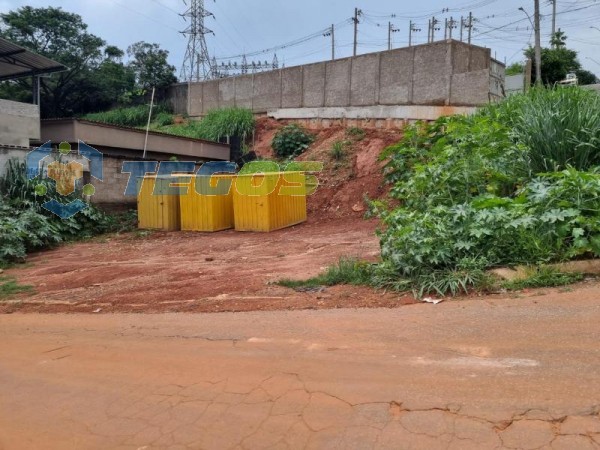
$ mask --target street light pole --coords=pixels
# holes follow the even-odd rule
[[[525,13],[535,31],[535,55],[536,77],[536,84],[541,84],[541,46],[540,23],[540,15],[539,0],[535,0],[535,22],[523,7],[520,7],[519,10]]]

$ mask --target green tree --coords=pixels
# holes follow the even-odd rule
[[[120,60],[123,55],[122,51],[115,47],[107,47],[103,40],[87,31],[87,26],[79,15],[63,11],[60,7],[35,8],[26,6],[17,10],[0,14],[0,36],[25,47],[37,53],[57,61],[68,67],[68,71],[41,78],[40,84],[42,101],[41,108],[42,117],[64,117],[80,114],[105,108],[133,87],[133,79],[127,68]],[[20,79],[0,85],[0,96],[20,101],[31,101],[31,79]]]
[[[152,44],[144,42],[138,42],[129,46],[127,53],[131,59],[129,66],[135,74],[136,84],[137,88],[144,92],[154,87],[158,88],[165,87],[177,82],[175,74],[176,68],[168,63],[168,58],[169,52],[160,48],[159,44]]]
[[[550,42],[553,48],[542,48],[542,80],[544,84],[552,86],[558,82],[565,80],[568,73],[572,72],[576,74],[581,85],[597,83],[597,77],[589,71],[583,70],[576,51],[568,49],[566,42],[567,38],[564,32],[559,31],[553,35]],[[536,83],[535,74],[535,49],[531,47],[526,50],[525,55],[533,61],[532,76],[532,83]]]
[[[506,68],[506,74],[507,76],[516,75],[524,73],[525,69],[524,65],[521,63],[517,62],[512,64]]]

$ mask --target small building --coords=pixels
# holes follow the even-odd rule
[[[92,202],[106,206],[127,205],[135,204],[137,198],[124,196],[130,174],[122,171],[124,161],[192,161],[199,165],[208,161],[228,161],[230,157],[230,145],[198,139],[182,137],[150,131],[146,139],[146,130],[112,125],[74,118],[42,120],[40,145],[49,141],[55,147],[64,142],[71,144],[72,154],[71,159],[75,159],[80,140],[103,154],[103,163],[104,177],[103,181],[93,180],[97,192],[92,198]],[[81,160],[84,167],[84,183],[91,181],[87,161]],[[146,149],[146,154],[144,159],[144,149]]]
[[[43,56],[34,53],[22,47],[4,39],[0,38],[0,82],[30,77],[33,79],[33,86],[31,103],[18,102],[0,99],[0,177],[4,173],[6,161],[12,158],[22,156],[23,152],[29,150],[31,140],[40,140],[39,76],[53,73],[68,70],[64,65]]]

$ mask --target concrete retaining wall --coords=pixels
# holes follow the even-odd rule
[[[455,41],[442,41],[412,47],[266,72],[191,84],[179,84],[170,88],[167,96],[176,112],[196,117],[205,115],[211,109],[230,106],[247,107],[259,115],[277,109],[357,107],[412,105],[443,106],[480,106],[503,95],[504,65],[491,59],[491,50]]]

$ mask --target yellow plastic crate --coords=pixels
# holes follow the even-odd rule
[[[306,177],[303,172],[283,172],[248,175],[239,175],[236,180],[233,196],[235,227],[236,231],[245,231],[268,232],[292,226],[307,221]]]
[[[179,182],[177,178],[169,177],[146,176],[137,180],[142,184],[138,194],[138,227],[141,229],[150,229],[166,231],[176,231],[180,229],[180,200],[178,195],[154,195],[155,189],[159,192],[165,192],[167,188]]]
[[[188,194],[180,196],[181,227],[182,231],[214,232],[234,228],[233,192],[235,175],[214,175],[212,176],[199,176],[182,179],[182,183],[190,184]]]

